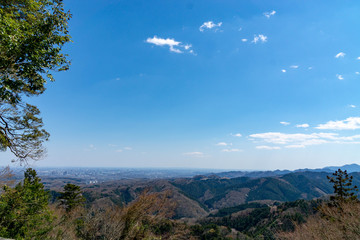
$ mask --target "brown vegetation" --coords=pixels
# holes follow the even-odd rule
[[[55,207],[54,212],[58,217],[58,221],[50,236],[53,239],[110,239],[121,239],[125,240],[132,239],[191,239],[188,228],[184,224],[178,223],[169,219],[173,216],[176,205],[169,197],[170,192],[156,193],[151,193],[145,190],[135,201],[124,207],[118,207],[116,206],[109,208],[92,207],[91,209],[78,208],[69,214],[65,214],[63,210]]]
[[[320,240],[326,239],[328,240],[351,239],[360,239],[360,203],[356,202],[343,202],[340,207],[329,206],[328,204],[324,204],[317,215],[310,216],[305,224],[299,225],[296,228],[294,232],[288,233],[284,233],[278,234],[278,239],[301,240],[307,239]]]

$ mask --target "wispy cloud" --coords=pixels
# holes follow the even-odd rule
[[[299,145],[288,145],[284,147],[286,148],[305,148],[305,145],[297,144]]]
[[[273,11],[263,13],[264,16],[269,19],[270,17],[275,15],[276,13],[276,11],[275,10],[271,10]]]
[[[305,123],[303,124],[297,124],[296,127],[299,128],[308,128],[309,126],[309,124]]]
[[[230,145],[231,147],[232,143],[220,142],[215,145],[220,146],[226,146]]]
[[[346,136],[341,136],[337,133],[317,133],[305,134],[299,133],[291,134],[276,132],[266,132],[268,133],[253,134],[249,136],[254,142],[262,141],[268,143],[279,145],[285,145],[286,148],[301,148],[307,146],[314,145],[318,145],[327,143],[348,144],[359,144],[359,142],[355,142],[355,140],[360,138],[360,135]]]
[[[285,126],[290,125],[290,122],[281,121],[280,124],[284,125]]]
[[[262,145],[260,146],[256,146],[256,149],[267,150],[277,150],[282,149],[280,147],[276,146],[270,146]]]
[[[336,77],[340,80],[344,80],[344,77],[342,75],[338,74],[336,74]]]
[[[347,53],[341,52],[340,52],[334,56],[336,57],[334,58],[344,58],[346,54]]]
[[[240,40],[243,42],[247,42],[249,40],[245,38],[244,38]]]
[[[174,40],[176,39],[169,38],[163,39],[165,38],[160,38],[156,36],[152,37],[154,38],[149,38],[145,41],[148,43],[153,44],[159,46],[168,46],[170,51],[173,52],[178,53],[182,53],[185,51],[190,52],[188,53],[193,53],[193,50],[191,49],[192,45],[191,44],[187,44],[183,45],[181,42]]]
[[[232,133],[229,135],[236,137],[241,137],[243,135],[239,133],[232,134]]]
[[[309,145],[310,141],[315,139],[319,139],[319,137],[315,135],[309,134],[295,133],[297,134],[291,134],[276,132],[266,132],[268,133],[264,133],[254,134],[250,135],[251,138],[261,140],[269,143],[276,144],[292,144],[297,143],[295,144],[301,143],[304,145]],[[314,143],[316,142],[311,142]]]
[[[295,69],[299,68],[299,66],[297,65],[291,65],[290,68]]]
[[[262,34],[257,34],[259,35],[254,35],[254,37],[252,43],[257,44],[259,42],[263,43],[267,42],[267,36],[266,36]]]
[[[133,147],[124,147],[124,150],[128,150],[128,151],[133,149],[131,148]]]
[[[206,29],[212,29],[216,31],[221,27],[222,23],[223,22],[215,23],[212,21],[207,21],[209,22],[205,22],[200,26],[199,30],[202,32]]]
[[[338,121],[328,121],[327,123],[318,125],[316,128],[318,129],[337,130],[352,130],[359,129],[360,127],[360,117],[350,117],[346,119]]]
[[[286,73],[286,70],[284,69],[280,70],[284,73]]]
[[[242,152],[242,150],[240,149],[223,149],[222,152]]]
[[[356,105],[351,104],[349,105],[347,106],[351,108],[356,108]]]
[[[93,151],[97,150],[97,149],[94,144],[89,144],[87,148],[83,149],[86,151]]]
[[[188,153],[184,153],[182,154],[186,156],[199,157],[204,157],[204,153],[202,152],[186,152]]]

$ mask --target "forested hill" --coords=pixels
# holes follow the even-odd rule
[[[253,201],[267,200],[286,201],[293,201],[299,199],[309,199],[318,198],[333,192],[333,188],[326,178],[329,174],[324,172],[300,172],[296,173],[291,173],[276,177],[255,178],[257,179],[244,177],[238,178],[222,178],[214,176],[210,177],[198,177],[190,179],[178,179],[170,182],[183,192],[187,196],[196,200],[210,209],[216,209],[233,206]],[[359,182],[360,178],[359,174],[354,174],[354,183]]]
[[[176,201],[179,207],[176,212],[177,218],[186,217],[202,217],[208,215],[211,211],[224,208],[236,206],[249,202],[272,203],[276,201],[284,202],[300,199],[304,199],[308,200],[323,197],[329,194],[333,193],[333,188],[326,177],[332,174],[325,172],[294,172],[280,176],[257,178],[242,177],[238,178],[223,178],[215,175],[209,176],[197,176],[193,178],[184,178],[168,180],[152,180],[122,181],[114,181],[106,183],[92,185],[88,185],[83,188],[85,197],[88,199],[88,203],[96,202],[98,204],[115,204],[128,203],[134,199],[145,189],[150,189],[155,192],[161,192],[169,189],[172,193],[170,197]],[[360,173],[352,173],[354,178],[353,183],[360,186]]]

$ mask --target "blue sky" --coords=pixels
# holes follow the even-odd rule
[[[51,134],[50,141],[46,143],[48,155],[44,160],[37,162],[36,166],[170,167],[193,168],[250,169],[280,169],[311,168],[350,163],[359,163],[360,125],[360,44],[360,2],[343,0],[335,1],[266,0],[240,1],[200,0],[168,1],[106,0],[68,1],[64,4],[74,14],[69,24],[73,42],[65,48],[72,62],[71,70],[56,75],[56,82],[48,84],[46,94],[29,100],[40,108],[47,129]],[[8,161],[13,157],[8,153],[0,153]]]

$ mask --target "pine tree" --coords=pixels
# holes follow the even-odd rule
[[[333,173],[333,177],[326,176],[328,177],[330,183],[333,183],[334,193],[336,195],[330,196],[330,200],[336,203],[343,202],[353,201],[357,200],[357,196],[355,194],[357,190],[358,192],[358,187],[352,185],[353,180],[353,176],[349,176],[346,170],[344,172],[340,169],[339,169]]]
[[[5,237],[19,239],[46,239],[45,235],[50,231],[52,227],[51,224],[54,218],[48,207],[49,199],[49,194],[44,190],[44,186],[41,182],[41,179],[37,175],[35,170],[28,168],[24,175],[24,180],[16,185],[14,188],[4,186],[2,195],[0,197],[0,236]]]
[[[75,208],[82,205],[85,201],[85,199],[82,195],[82,192],[80,186],[79,186],[69,183],[64,186],[64,192],[62,192],[59,198],[60,202],[60,205],[64,206],[65,210],[69,213],[70,212]]]

